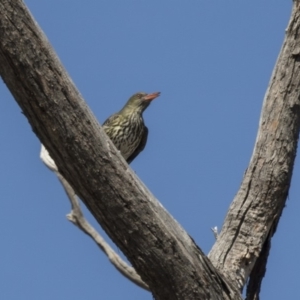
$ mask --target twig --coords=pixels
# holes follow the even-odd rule
[[[85,218],[81,210],[79,201],[73,189],[67,181],[59,172],[57,167],[55,163],[44,146],[41,146],[40,158],[49,169],[55,173],[63,186],[68,197],[70,201],[72,209],[70,213],[67,215],[67,219],[75,225],[86,234],[91,237],[94,241],[99,247],[107,256],[110,261],[118,271],[128,279],[140,287],[144,289],[149,291],[147,284],[143,282],[141,278],[137,273],[134,268],[130,266],[107,244],[103,238],[88,222]]]
[[[211,228],[211,229],[213,233],[216,240],[217,240],[218,236],[218,227],[216,226],[214,227]]]

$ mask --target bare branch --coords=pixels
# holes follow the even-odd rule
[[[270,242],[286,202],[291,180],[296,152],[300,126],[300,40],[299,36],[300,24],[300,16],[299,1],[295,1],[289,25],[286,31],[286,37],[282,48],[267,91],[265,97],[254,151],[248,168],[244,176],[240,189],[231,205],[218,238],[209,255],[214,265],[225,273],[242,288],[251,274],[249,294],[247,299],[257,299],[266,264],[270,246]]]
[[[149,287],[156,299],[241,299],[241,295],[213,266],[204,254],[178,223],[153,196],[136,176],[107,137],[63,68],[43,34],[21,0],[10,1],[0,0],[0,74],[29,121],[33,129],[54,160],[61,174],[71,186],[109,236],[123,252]]]
[[[214,227],[211,228],[211,229],[216,240],[217,240],[218,236],[218,227],[216,226]]]
[[[53,161],[45,147],[42,144],[41,147],[40,157],[41,159],[49,169],[55,173],[63,186],[66,193],[70,201],[72,209],[70,213],[67,216],[68,220],[93,239],[94,241],[99,247],[107,256],[110,261],[118,271],[128,279],[137,285],[144,289],[149,291],[148,286],[144,283],[140,277],[136,272],[135,269],[128,265],[109,245],[104,239],[89,223],[85,218],[81,210],[79,201],[74,191],[70,185],[66,180],[59,172],[57,167],[54,161]]]
[[[240,189],[230,208],[219,236],[209,255],[211,262],[207,258],[190,237],[153,196],[135,175],[107,137],[76,89],[41,31],[20,0],[11,1],[0,0],[0,74],[28,119],[34,131],[56,162],[59,172],[66,179],[110,237],[124,253],[157,299],[242,299],[237,287],[242,289],[250,275],[249,297],[258,298],[260,286],[267,260],[270,243],[286,200],[292,174],[300,126],[300,23],[299,0],[295,1],[291,19],[286,34],[286,38],[265,97],[259,130],[254,151]]]

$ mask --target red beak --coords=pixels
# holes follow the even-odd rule
[[[158,97],[160,94],[160,92],[153,92],[155,93],[147,94],[148,95],[144,96],[144,100],[149,101],[151,101]]]

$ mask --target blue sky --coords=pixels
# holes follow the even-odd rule
[[[26,0],[26,4],[47,36],[76,85],[101,123],[111,114],[119,110],[127,99],[137,91],[161,91],[161,95],[145,112],[144,117],[150,132],[147,148],[131,165],[137,174],[167,209],[182,225],[207,254],[215,240],[209,228],[216,226],[221,227],[228,207],[237,191],[253,150],[263,98],[284,37],[284,31],[288,23],[292,1],[136,1],[64,1]],[[56,178],[39,160],[40,144],[18,106],[2,82],[0,82],[1,154],[2,159],[0,171],[1,189],[0,226],[1,232],[0,269],[0,298],[5,300],[100,299],[152,299],[152,295],[135,286],[117,272],[92,242],[64,218],[70,209],[68,201]],[[300,164],[297,158],[288,201],[275,236],[261,294],[262,299],[294,299],[299,293],[299,230]],[[88,219],[97,227],[91,216],[87,212]]]

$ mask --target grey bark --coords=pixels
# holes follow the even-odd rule
[[[234,292],[211,264],[207,258],[183,229],[166,211],[134,174],[107,137],[63,68],[44,35],[38,27],[22,1],[10,1],[0,0],[0,74],[27,118],[36,134],[49,152],[58,167],[59,171],[67,180],[89,209],[95,218],[111,238],[127,257],[142,278],[148,285],[156,299],[241,299],[238,292],[234,297]]]
[[[80,202],[75,192],[68,182],[59,172],[57,167],[55,163],[43,145],[42,144],[40,155],[40,157],[44,164],[55,174],[62,185],[70,202],[71,206],[71,212],[67,215],[67,219],[84,233],[90,237],[96,244],[99,248],[107,257],[113,266],[125,277],[140,287],[148,291],[149,291],[149,288],[145,282],[143,282],[141,278],[134,268],[124,261],[121,257],[105,240],[85,218],[80,206]]]
[[[299,86],[300,40],[298,36],[299,24],[299,1],[295,1],[287,35],[265,98],[258,136],[252,158],[240,189],[229,210],[222,230],[209,255],[209,260],[176,221],[166,211],[139,180],[113,146],[76,89],[44,36],[22,2],[18,0],[10,1],[0,0],[0,74],[29,121],[33,130],[48,150],[58,166],[60,172],[68,181],[106,232],[123,252],[150,288],[156,299],[241,299],[240,292],[236,292],[235,288],[242,288],[249,277],[248,299],[257,299],[267,260],[270,243],[286,200],[290,183],[296,151],[300,120],[299,109]],[[228,283],[222,274],[231,279]]]
[[[265,96],[256,143],[250,163],[246,171],[240,188],[228,211],[224,224],[217,241],[208,256],[214,265],[242,287],[250,276],[247,294],[247,299],[258,299],[262,279],[265,273],[265,269],[271,244],[271,239],[274,234],[287,198],[291,181],[299,134],[300,118],[300,40],[299,35],[300,17],[299,1],[294,1],[291,18],[286,32],[286,36]]]

